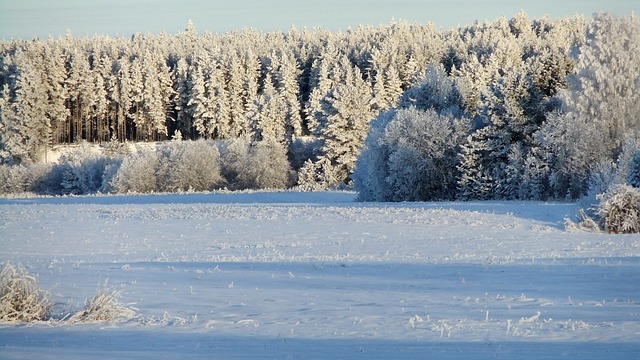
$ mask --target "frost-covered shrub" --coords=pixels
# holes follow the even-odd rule
[[[289,187],[292,174],[292,170],[287,155],[287,149],[280,143],[271,139],[267,139],[258,142],[251,147],[249,151],[249,163],[248,170],[240,176],[241,182],[245,183],[247,188],[260,189],[283,189]]]
[[[107,162],[107,158],[96,151],[88,143],[84,142],[78,148],[65,155],[61,158],[62,174],[62,180],[61,185],[64,192],[72,194],[87,194],[97,192],[101,187],[103,183],[103,176]]]
[[[104,171],[101,185],[99,191],[103,193],[117,192],[113,185],[113,181],[119,171],[121,166],[124,159],[124,156],[115,155],[115,156],[107,158]]]
[[[235,139],[224,142],[221,147],[222,173],[228,184],[229,188],[236,190],[241,189],[283,189],[289,185],[292,172],[285,148],[279,142],[267,139],[253,144],[247,139]]]
[[[612,189],[618,184],[617,167],[613,162],[607,161],[595,163],[588,178],[588,190],[585,196],[579,199],[578,204],[585,210],[587,215],[591,216],[595,216],[595,211],[599,201],[598,199],[610,189]]]
[[[7,262],[0,274],[0,322],[26,322],[43,320],[47,318],[49,314],[50,304],[47,293],[43,292],[38,285],[37,277],[28,274],[24,268],[20,266],[17,267]]]
[[[398,111],[388,123],[382,121],[379,125],[385,126],[383,131],[376,129],[371,131],[378,132],[379,137],[373,147],[366,147],[357,165],[354,176],[357,190],[364,194],[361,199],[381,201],[417,201],[451,199],[455,196],[458,175],[457,164],[459,147],[468,132],[468,122],[449,115],[441,115],[432,109],[424,111],[413,108]],[[367,146],[371,145],[373,140],[367,140]],[[365,180],[369,175],[374,181]],[[367,160],[372,161],[374,164],[367,164]]]
[[[598,214],[601,220],[602,225],[605,231],[615,233],[640,233],[640,189],[624,185],[616,187],[604,196],[602,201],[598,207]]]
[[[111,165],[106,167],[103,188],[120,193],[136,192],[140,193],[186,191],[205,191],[212,190],[221,186],[223,179],[220,173],[220,156],[217,148],[214,143],[200,140],[198,141],[174,141],[161,145],[155,150],[147,150],[139,149],[121,159],[111,159]],[[110,182],[105,180],[112,176]]]
[[[226,181],[230,189],[238,189],[242,188],[238,178],[241,173],[247,171],[250,141],[242,138],[238,138],[221,142],[219,149],[221,158],[221,174]]]
[[[23,165],[0,165],[0,194],[24,193],[29,187],[30,180],[27,166]]]
[[[62,194],[61,184],[62,180],[62,169],[60,165],[56,164],[51,164],[35,163],[28,166],[30,181],[28,190],[37,194],[48,195],[57,195]]]
[[[60,187],[61,175],[57,166],[46,164],[35,163],[33,164],[25,164],[9,166],[10,165],[0,165],[0,194],[14,194],[18,193],[31,192],[39,194],[60,194]]]
[[[335,167],[333,166],[328,158],[322,158],[315,162],[308,160],[298,172],[297,177],[298,177],[297,182],[298,184],[296,188],[301,191],[318,191],[336,188],[339,186],[338,176],[335,171]]]
[[[590,123],[588,118],[580,116],[576,113],[555,113],[549,115],[534,136],[536,144],[539,148],[542,156],[549,165],[550,175],[551,197],[577,199],[585,194],[589,187],[589,178],[594,165],[610,158],[610,154],[600,145],[604,142],[604,134]]]
[[[358,192],[358,200],[363,201],[384,201],[385,195],[383,189],[386,189],[385,181],[388,171],[387,159],[389,155],[388,151],[388,147],[382,140],[387,126],[396,116],[396,110],[389,110],[380,114],[377,118],[372,121],[369,132],[366,139],[361,153],[356,163],[356,167],[352,175],[354,187]]]
[[[167,144],[158,150],[161,154],[159,166],[162,168],[157,171],[161,191],[205,191],[212,190],[220,186],[223,180],[220,171],[220,156],[217,148],[213,143],[202,140],[197,141],[175,141]]]
[[[121,164],[110,185],[115,192],[122,193],[127,193],[131,192],[138,193],[148,193],[158,191],[157,179],[156,172],[160,159],[159,155],[155,150],[151,151],[139,149],[137,152],[130,154],[123,159]]]

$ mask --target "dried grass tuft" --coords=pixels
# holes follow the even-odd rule
[[[594,233],[601,233],[600,225],[592,218],[588,215],[586,213],[582,208],[580,211],[580,219],[578,223],[575,222],[570,219],[565,218],[565,230],[569,232],[577,232],[582,231]]]
[[[135,310],[122,304],[119,300],[120,296],[120,292],[115,290],[109,290],[105,289],[91,299],[86,305],[84,309],[76,313],[66,320],[70,323],[116,322],[125,321],[134,318],[136,314]]]
[[[0,322],[28,322],[45,320],[49,315],[50,305],[48,293],[41,290],[38,285],[37,277],[28,274],[22,265],[17,267],[7,262],[0,274]]]

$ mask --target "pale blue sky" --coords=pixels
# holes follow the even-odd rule
[[[295,0],[71,0],[0,0],[0,39],[18,38],[29,39],[36,37],[45,38],[50,35],[57,37],[65,34],[69,29],[76,36],[99,34],[127,37],[136,32],[157,34],[162,31],[172,34],[185,28],[190,18],[199,32],[208,31],[218,33],[245,28],[252,28],[261,31],[286,31],[294,24],[298,29],[319,27],[335,30],[343,30],[365,24],[371,25],[388,24],[394,18],[420,23],[432,22],[442,28],[471,24],[475,21],[494,20],[500,16],[511,18],[523,9],[532,19],[548,15],[553,19],[578,14],[589,16],[596,11],[605,11],[621,15],[629,15],[633,10],[637,15],[640,10],[640,1],[636,0],[543,0],[531,1],[509,0],[318,0],[311,1]]]

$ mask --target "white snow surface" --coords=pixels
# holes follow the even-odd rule
[[[563,219],[575,216],[578,207],[572,203],[516,202],[366,203],[354,202],[354,192],[246,192],[228,193],[125,196],[0,198],[0,263],[22,264],[30,274],[38,275],[40,287],[50,292],[57,318],[80,309],[105,283],[121,292],[121,302],[135,309],[138,317],[121,323],[71,324],[60,321],[26,324],[0,324],[0,359],[55,359],[306,358],[339,359],[403,358],[470,359],[503,358],[640,359],[640,236],[566,232]]]

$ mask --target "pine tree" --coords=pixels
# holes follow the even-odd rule
[[[327,120],[327,124],[322,130],[322,136],[324,140],[322,151],[322,157],[327,158],[335,168],[335,177],[340,182],[350,183],[349,176],[353,170],[362,145],[369,127],[369,122],[375,117],[371,104],[372,94],[368,83],[362,79],[362,76],[357,66],[347,70],[346,82],[335,87],[323,101],[323,111]]]
[[[144,139],[144,131],[147,125],[145,120],[147,120],[143,112],[144,90],[144,81],[142,61],[138,58],[134,58],[131,63],[129,69],[129,92],[128,97],[129,101],[129,106],[126,110],[133,122],[135,129],[135,134],[131,134],[135,141],[140,141]]]
[[[285,121],[286,127],[286,140],[289,144],[294,138],[302,135],[303,128],[300,105],[300,86],[298,82],[302,72],[299,68],[297,61],[291,53],[281,53],[278,57],[278,66],[275,78],[277,90],[284,103],[286,110],[286,117]]]
[[[47,95],[44,76],[35,66],[30,63],[30,58],[27,54],[19,53],[15,60],[19,70],[15,74],[12,82],[3,88],[1,108],[0,113],[3,125],[0,136],[0,161],[11,164],[15,163],[32,162],[39,159],[50,142],[51,128],[47,113]]]
[[[226,63],[226,79],[229,94],[230,120],[230,133],[232,138],[244,136],[248,133],[248,127],[245,120],[245,113],[248,105],[245,103],[246,95],[244,84],[244,79],[245,71],[242,62],[235,52],[227,56]]]
[[[189,99],[187,103],[187,111],[193,119],[193,125],[199,136],[206,138],[210,138],[211,136],[210,130],[214,115],[211,110],[210,100],[207,94],[207,90],[205,87],[205,79],[202,68],[198,65],[192,65],[192,69],[189,73]]]
[[[175,126],[176,130],[182,133],[192,135],[192,118],[188,110],[189,95],[190,91],[189,76],[189,66],[187,62],[184,58],[180,58],[177,62],[172,74],[173,84],[173,97]]]
[[[111,89],[115,99],[116,103],[112,105],[115,113],[115,131],[119,140],[122,141],[129,139],[127,126],[129,119],[130,110],[132,107],[132,102],[133,86],[130,75],[130,63],[124,59],[116,60],[113,70],[117,79],[113,81]]]
[[[277,93],[269,73],[266,76],[261,94],[255,99],[247,115],[247,122],[251,123],[251,128],[253,141],[259,142],[268,139],[276,141],[288,145],[289,140],[287,133],[287,108],[284,100],[279,93]]]
[[[93,122],[88,138],[89,141],[95,141],[100,142],[109,140],[108,119],[108,98],[105,78],[108,76],[110,61],[104,54],[99,60],[94,60],[97,64],[92,71],[93,79],[93,90],[91,102],[91,115]]]
[[[493,180],[481,162],[483,155],[487,150],[485,142],[477,140],[478,132],[468,136],[466,142],[462,145],[459,159],[458,170],[460,174],[458,181],[457,198],[464,200],[470,200],[477,199],[482,200],[491,199],[493,196]]]
[[[142,60],[143,69],[142,72],[143,90],[142,97],[142,108],[144,120],[143,126],[138,128],[143,131],[144,140],[157,140],[159,135],[164,140],[168,135],[167,120],[169,105],[169,101],[172,96],[172,90],[169,70],[158,55],[146,51]]]
[[[388,96],[386,90],[383,73],[381,72],[376,72],[372,79],[371,77],[372,85],[372,105],[375,110],[380,111],[387,109],[390,105],[388,102]]]
[[[309,132],[314,135],[319,135],[326,124],[326,118],[323,109],[322,101],[334,86],[335,82],[340,80],[338,77],[341,65],[351,67],[347,58],[343,56],[338,64],[338,57],[336,49],[330,45],[320,57],[315,60],[312,66],[310,83],[311,91],[309,98],[305,106],[306,122],[306,126]]]
[[[92,77],[88,60],[85,54],[76,48],[68,53],[67,61],[68,75],[67,80],[65,85],[68,91],[68,103],[67,107],[70,109],[71,115],[69,125],[69,142],[77,142],[86,138],[86,133],[87,127],[86,120],[88,119],[92,103],[91,99],[94,84],[90,80]]]
[[[207,68],[205,77],[206,81],[205,85],[209,99],[209,103],[213,117],[211,123],[211,127],[209,131],[213,138],[220,139],[226,139],[232,136],[230,124],[231,122],[231,116],[230,101],[223,70],[216,61],[212,59]]]
[[[66,124],[70,116],[70,112],[65,103],[68,96],[65,82],[67,75],[65,64],[65,56],[60,46],[50,39],[45,45],[43,57],[46,77],[48,105],[47,113],[51,126],[52,137],[53,143],[58,143],[66,141],[68,137],[67,131],[68,127]]]
[[[481,102],[480,96],[483,90],[488,84],[491,78],[489,73],[480,62],[476,56],[472,54],[467,61],[461,64],[459,69],[454,67],[451,71],[452,76],[455,76],[457,87],[460,93],[465,106],[464,109],[474,116],[476,114]]]
[[[384,85],[385,89],[384,96],[385,103],[387,104],[387,108],[395,107],[398,102],[404,91],[402,83],[396,67],[390,67],[384,70]]]
[[[20,131],[20,120],[17,115],[15,107],[11,101],[11,94],[9,84],[4,84],[2,94],[0,98],[0,164],[7,164],[12,165],[16,163],[20,163],[22,159],[28,159],[28,154],[21,145],[17,137]]]
[[[484,143],[482,148],[486,150],[480,153],[480,160],[490,176],[494,181],[494,196],[503,199],[517,198],[519,193],[516,185],[517,179],[512,177],[509,168],[518,168],[522,165],[510,164],[510,155],[514,150],[526,157],[535,145],[534,134],[539,128],[545,118],[543,97],[537,90],[534,83],[524,69],[517,69],[509,73],[488,88],[483,97],[484,107],[480,110],[480,114],[484,120],[484,127],[477,131],[474,140]],[[520,157],[511,157],[517,161],[521,161]]]

